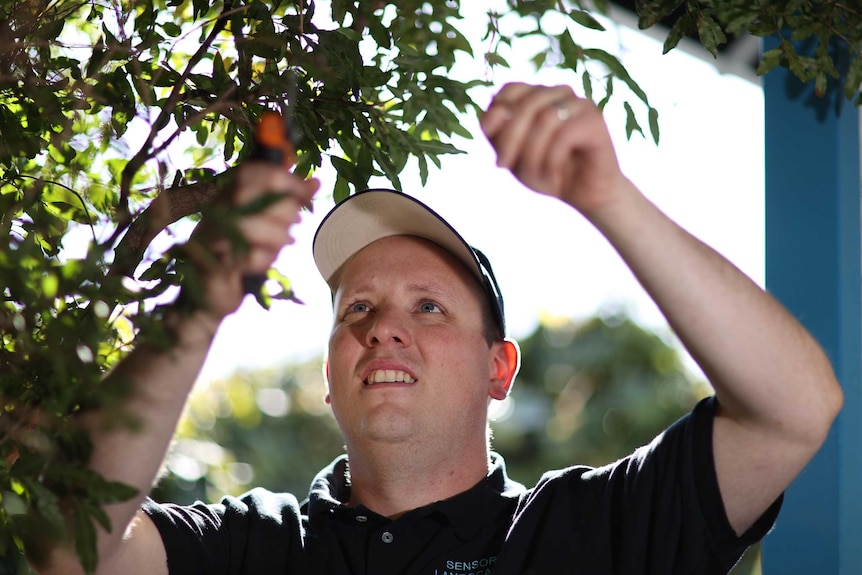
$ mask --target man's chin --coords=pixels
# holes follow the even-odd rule
[[[402,444],[414,441],[420,436],[419,425],[414,416],[409,416],[405,413],[387,409],[385,413],[380,410],[364,418],[361,426],[360,437],[362,442],[372,442],[382,444]]]

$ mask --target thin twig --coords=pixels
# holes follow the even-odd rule
[[[157,148],[152,151],[150,157],[156,157],[162,152],[186,129],[209,114],[227,108],[231,108],[230,103],[225,101],[236,91],[236,86],[232,86],[222,94],[211,104],[197,112],[188,118]]]
[[[129,161],[124,168],[121,175],[120,190],[120,197],[118,203],[118,216],[117,229],[109,240],[112,244],[127,228],[132,220],[128,205],[133,177],[146,161],[152,157],[150,151],[156,136],[160,130],[159,126],[166,124],[170,115],[182,96],[182,91],[194,68],[207,52],[217,37],[225,27],[227,23],[227,17],[232,13],[232,1],[227,1],[221,14],[216,20],[213,28],[196,52],[191,56],[181,76],[175,84],[167,100],[162,107],[158,117],[152,125],[147,138],[139,150]]]
[[[45,183],[51,185],[55,185],[64,189],[75,195],[80,202],[88,218],[88,223],[95,242],[97,239],[93,219],[88,207],[83,197],[80,193],[68,186],[62,183],[54,181],[46,181],[41,178],[24,174],[20,174],[15,177],[18,179],[28,179]]]

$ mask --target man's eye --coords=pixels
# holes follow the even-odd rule
[[[368,305],[364,303],[359,302],[355,303],[348,308],[348,313],[363,313],[369,311],[370,309]]]
[[[422,302],[419,307],[420,311],[424,313],[435,313],[441,311],[440,307],[436,303],[430,302]]]

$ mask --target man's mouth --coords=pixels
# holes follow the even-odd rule
[[[415,383],[415,379],[408,373],[398,370],[385,370],[381,369],[370,372],[364,383],[367,385],[372,385],[380,383]]]

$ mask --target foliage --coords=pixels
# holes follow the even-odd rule
[[[461,116],[478,111],[473,95],[487,80],[456,78],[456,60],[477,60],[491,70],[525,54],[537,66],[555,66],[579,73],[585,94],[603,106],[622,99],[629,136],[641,130],[638,109],[645,109],[651,136],[658,142],[657,111],[615,55],[579,40],[605,27],[597,17],[608,5],[544,0],[503,0],[479,22],[466,20],[458,1],[402,2],[332,0],[321,11],[313,0],[141,0],[8,0],[0,5],[0,234],[4,239],[0,260],[0,556],[16,558],[28,535],[73,536],[84,566],[95,566],[94,525],[107,523],[100,506],[130,494],[123,486],[110,484],[86,470],[89,441],[75,424],[80,413],[121,405],[124,388],[104,386],[100,380],[142,333],[158,344],[168,344],[153,308],[188,278],[180,250],[147,252],[154,238],[175,221],[206,209],[230,181],[232,166],[248,157],[255,124],[262,112],[286,102],[299,132],[297,173],[309,174],[328,161],[337,173],[336,200],[381,175],[400,188],[399,176],[412,158],[426,181],[430,163],[439,167],[442,155],[460,153],[453,141],[472,136],[461,126]],[[639,6],[644,26],[680,12],[666,47],[695,28],[707,49],[714,49],[728,33],[794,30],[789,40],[815,39],[814,57],[798,55],[790,42],[764,55],[761,72],[782,64],[822,89],[824,77],[846,70],[847,95],[857,92],[862,66],[853,49],[843,64],[833,63],[827,48],[834,38],[858,46],[859,14],[841,3],[711,1],[713,2],[643,1]],[[281,290],[272,297],[292,298],[289,281],[272,273]],[[478,24],[487,31],[481,42],[471,42],[466,31]],[[547,33],[545,23],[554,16],[566,22],[561,32]],[[65,249],[82,242],[80,231],[86,231],[88,248],[79,254]],[[518,48],[527,39],[544,42],[538,50]]]
[[[758,37],[777,37],[777,46],[762,53],[757,70],[757,74],[765,74],[779,66],[789,69],[803,83],[813,82],[818,97],[826,94],[830,79],[840,80],[845,96],[857,105],[862,104],[860,89],[862,82],[862,12],[858,3],[828,0],[822,1],[784,0],[775,2],[739,0],[676,1],[658,0],[644,0],[638,4],[639,27],[648,28],[663,20],[672,24],[664,46],[665,53],[674,48],[684,36],[694,35],[714,57],[718,57],[720,46],[727,41],[727,37],[749,34]]]

